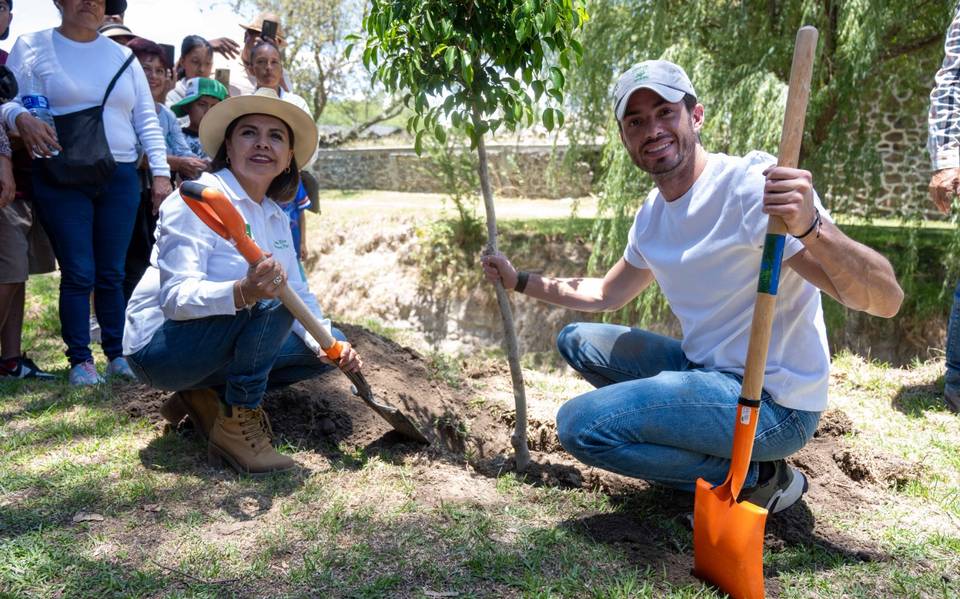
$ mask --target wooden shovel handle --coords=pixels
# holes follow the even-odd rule
[[[735,424],[731,466],[727,480],[731,487],[731,496],[738,497],[750,464],[759,413],[759,401],[762,395],[764,375],[775,308],[786,229],[781,218],[770,215],[761,263],[758,290],[752,322],[740,400]],[[818,33],[814,27],[806,26],[798,31],[792,65],[777,165],[795,168],[798,164]]]

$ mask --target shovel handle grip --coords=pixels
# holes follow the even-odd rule
[[[781,218],[770,215],[761,261],[757,296],[751,326],[740,400],[735,423],[732,459],[727,481],[731,486],[731,496],[738,497],[749,467],[756,431],[773,320],[786,232],[786,227]],[[798,165],[818,34],[816,28],[807,25],[798,31],[792,65],[777,165],[794,168]]]
[[[227,196],[221,190],[192,181],[182,183],[179,190],[182,198],[200,219],[219,235],[232,243],[246,260],[252,265],[256,264],[264,258],[264,253],[247,233],[246,228],[246,222]]]

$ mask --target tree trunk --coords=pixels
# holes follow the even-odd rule
[[[506,291],[499,281],[495,284],[496,295],[503,322],[504,335],[515,400],[515,428],[511,441],[515,454],[517,472],[525,471],[529,465],[530,459],[527,443],[527,418],[525,394],[522,371],[520,366],[518,344],[512,313]],[[488,240],[485,253],[492,254],[497,252],[497,228],[494,201],[490,185],[486,149],[483,135],[479,135],[477,146],[479,165],[478,169],[485,209]],[[479,123],[479,112],[474,108],[474,122]]]

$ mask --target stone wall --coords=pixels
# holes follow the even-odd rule
[[[561,198],[587,195],[591,190],[600,156],[600,148],[587,148],[581,152],[582,159],[568,165],[564,159],[566,148],[549,145],[487,145],[492,185],[495,194],[507,197]],[[410,147],[390,147],[386,148],[369,148],[320,150],[313,168],[321,189],[362,189],[430,193],[444,193],[448,191],[430,156],[418,156]]]

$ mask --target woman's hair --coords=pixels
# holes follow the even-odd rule
[[[8,24],[8,27],[0,35],[0,40],[6,40],[8,37],[10,28]],[[8,7],[8,11],[12,12],[13,8],[13,0],[0,0],[5,2]]]
[[[269,47],[275,49],[282,59],[283,55],[279,47],[272,39],[266,38],[259,38],[257,42],[252,46],[250,53],[250,62],[253,63],[255,56],[258,51]]]
[[[198,47],[203,47],[207,49],[208,53],[213,54],[213,49],[210,43],[204,38],[198,35],[187,35],[182,41],[180,55],[180,61],[191,52]],[[182,66],[177,66],[177,80],[185,79],[186,75],[185,71]]]
[[[126,45],[140,61],[148,57],[153,56],[158,58],[165,68],[172,69],[173,65],[167,62],[167,55],[159,45],[152,41],[139,37],[135,37]]]
[[[300,186],[300,175],[295,156],[290,161],[289,171],[282,171],[270,184],[265,195],[276,202],[281,203],[290,202],[295,196]],[[228,168],[226,142],[230,138],[238,123],[246,115],[242,115],[231,122],[226,129],[223,142],[212,160],[210,169],[213,173],[224,168]],[[294,145],[294,133],[288,124],[281,120],[285,125],[289,134],[289,143],[292,152]]]

